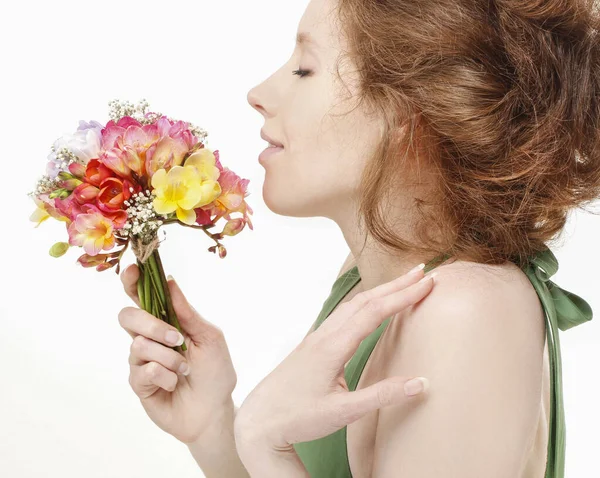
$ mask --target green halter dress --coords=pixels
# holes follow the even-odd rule
[[[545,312],[551,383],[550,402],[549,433],[546,468],[544,478],[564,478],[566,433],[563,403],[561,357],[558,329],[564,331],[575,326],[591,320],[593,314],[590,305],[580,297],[560,287],[549,279],[558,271],[558,261],[550,249],[546,248],[531,257],[522,269],[530,280],[538,295]],[[293,444],[294,448],[312,478],[352,478],[348,459],[346,438],[347,426],[320,439]],[[350,392],[355,390],[364,367],[380,336],[389,322],[390,316],[375,331],[363,340],[345,369],[345,378]],[[333,284],[331,292],[315,322],[315,331],[336,306],[361,279],[356,266],[339,277]],[[449,254],[443,254],[426,263],[425,272],[429,271],[449,258]]]

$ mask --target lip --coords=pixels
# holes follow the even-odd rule
[[[274,139],[270,137],[262,130],[261,131],[261,135],[260,133],[261,138],[269,143],[279,147],[283,148],[283,145],[281,143]]]
[[[270,147],[270,146],[264,149],[260,154],[258,159],[259,163],[264,164],[267,159],[269,159],[274,156],[283,151],[285,149],[282,147]]]

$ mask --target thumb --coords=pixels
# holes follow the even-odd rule
[[[212,333],[213,329],[217,329],[214,325],[203,318],[200,315],[189,302],[176,282],[170,274],[167,281],[174,310],[182,330],[186,334],[191,338],[194,343],[206,341],[206,337]]]
[[[415,395],[421,395],[429,389],[429,380],[424,377],[409,378],[396,376],[385,379],[378,382],[363,389],[353,391],[335,396],[336,404],[334,408],[343,418],[347,425],[357,420],[371,411],[391,405],[398,405],[412,402],[411,397]]]

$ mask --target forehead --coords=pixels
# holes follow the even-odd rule
[[[335,44],[337,39],[335,21],[334,17],[335,13],[334,9],[335,5],[334,0],[311,0],[307,6],[305,11],[299,23],[298,30],[296,36],[296,45],[323,49],[327,45]]]

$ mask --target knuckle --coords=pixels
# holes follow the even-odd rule
[[[363,307],[366,312],[370,314],[374,315],[378,314],[382,312],[382,304],[380,300],[376,299],[369,299],[364,303]]]
[[[137,335],[133,340],[131,344],[130,351],[132,354],[136,355],[140,355],[146,348],[147,344],[147,340],[144,336],[140,335]]]
[[[346,426],[346,425],[350,424],[355,421],[359,418],[355,409],[351,404],[345,404],[347,405],[338,407],[337,412],[333,415],[336,417],[337,423],[340,427]]]
[[[173,391],[176,389],[178,382],[178,378],[176,374],[171,374],[171,377],[173,377],[169,380],[170,384],[169,384],[167,389],[172,392]]]
[[[150,326],[149,327],[149,332],[151,337],[159,337],[163,339],[166,333],[166,330],[164,329],[165,325],[164,323],[160,322],[157,320],[153,320]]]
[[[359,308],[363,307],[367,304],[374,299],[374,298],[373,294],[371,290],[367,290],[359,293],[351,300],[351,302],[353,301],[355,305]]]
[[[354,302],[355,297],[349,301],[343,303],[338,305],[336,310],[341,312],[340,313],[344,315],[349,312],[352,308],[357,306],[360,307],[360,302]]]
[[[178,373],[180,366],[184,363],[186,363],[186,360],[181,356],[182,355],[174,351],[174,356],[171,361],[171,370],[177,373]]]
[[[146,374],[149,379],[151,382],[153,381],[160,376],[161,371],[160,366],[157,362],[149,362],[147,366],[146,367]]]
[[[396,395],[397,386],[392,383],[383,383],[377,390],[377,396],[378,402],[382,405],[387,405],[392,404],[394,400],[394,396]]]

